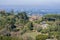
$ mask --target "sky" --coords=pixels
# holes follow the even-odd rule
[[[60,0],[0,0],[0,6],[14,6],[14,5],[18,6],[16,5],[21,6],[37,6],[47,8],[45,7],[49,8],[53,8],[60,9]]]

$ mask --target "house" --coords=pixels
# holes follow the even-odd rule
[[[40,23],[42,28],[44,29],[48,27],[48,24],[44,21]]]

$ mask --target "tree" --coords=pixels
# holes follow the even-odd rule
[[[27,26],[29,30],[33,30],[33,23],[31,22],[30,21],[27,25]]]
[[[1,17],[2,16],[6,16],[6,12],[7,11],[3,10],[1,11],[0,12]]]
[[[60,19],[60,15],[58,14],[48,14],[43,17],[50,18],[55,18],[57,19],[55,20]]]
[[[21,12],[19,13],[15,16],[19,18],[17,19],[19,19],[21,24],[25,25],[29,20],[26,12]]]
[[[4,17],[0,17],[0,31],[3,27],[4,29],[7,23],[5,18]]]
[[[20,12],[22,13],[18,13],[19,18],[22,19],[27,20],[28,18],[28,17],[26,12]]]

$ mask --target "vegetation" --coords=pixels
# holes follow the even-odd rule
[[[22,38],[15,37],[5,36],[0,36],[0,40],[22,40]]]
[[[36,40],[45,40],[49,37],[46,35],[37,35],[36,38]]]
[[[24,12],[18,12],[16,15],[13,10],[11,12],[1,11],[0,12],[0,40],[41,40],[52,39],[57,38],[55,39],[60,40],[60,15],[56,14],[58,15],[54,14],[50,14],[44,15],[43,18],[42,16],[40,20],[40,18],[36,19],[33,21],[28,20],[31,18],[26,14],[28,13]],[[34,18],[33,17],[33,19],[34,19]],[[47,27],[47,25],[48,25],[48,26]]]

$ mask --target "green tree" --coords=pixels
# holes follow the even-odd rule
[[[33,23],[31,22],[30,21],[27,25],[27,26],[29,30],[33,30]]]

